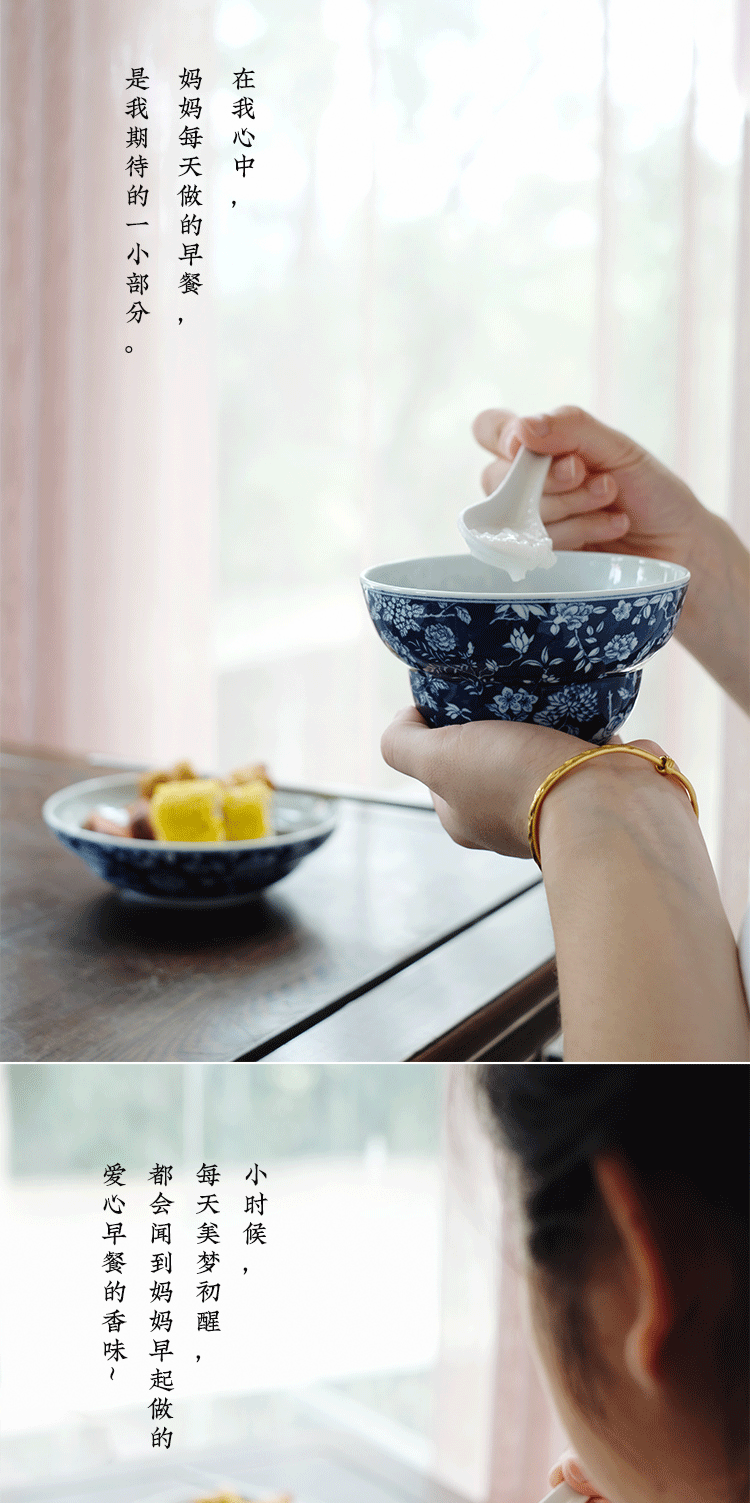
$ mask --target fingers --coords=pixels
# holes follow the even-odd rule
[[[559,523],[544,522],[556,550],[573,551],[600,546],[607,546],[614,541],[623,538],[630,529],[630,520],[626,514],[618,510],[589,512]]]
[[[510,467],[510,461],[499,459],[494,461],[484,469],[481,475],[481,484],[486,496],[490,495],[498,486],[507,473]]]
[[[630,526],[629,518],[623,511],[613,506],[618,496],[618,486],[613,476],[601,474],[594,477],[586,487],[554,495],[544,494],[540,507],[540,517],[551,537],[556,549],[575,551],[585,547],[607,546],[627,533]]]
[[[426,723],[415,706],[409,706],[397,712],[392,722],[388,725],[381,738],[381,753],[387,764],[409,775],[407,767],[403,765],[404,759],[409,757],[408,749],[412,744],[410,733],[411,729],[427,728]]]
[[[518,417],[508,409],[488,409],[478,415],[473,425],[474,436],[483,448],[502,458],[511,461],[522,443],[534,452],[575,458],[581,466],[581,472],[570,471],[571,484],[580,484],[586,466],[601,470],[633,466],[642,459],[645,451],[626,436],[608,427],[578,407],[566,406],[552,412],[531,417]]]
[[[628,437],[608,427],[578,407],[566,406],[552,412],[518,420],[516,430],[521,442],[535,452],[554,455],[577,452],[588,465],[603,469],[613,469],[632,466],[643,458],[645,452]]]
[[[473,434],[481,446],[498,456],[505,462],[497,471],[497,484],[522,445],[521,420],[513,413],[504,409],[488,409],[478,415],[473,424]],[[586,468],[581,458],[571,452],[556,460],[548,477],[548,486],[556,484],[562,487],[580,484],[586,477]]]
[[[411,706],[398,712],[394,719],[384,732],[381,739],[381,754],[388,765],[399,771],[424,783],[431,789],[430,770],[434,764],[437,745],[444,740],[439,730],[431,730],[416,708]]]
[[[515,433],[516,415],[507,409],[489,409],[480,413],[474,421],[472,428],[474,436],[482,447],[511,461],[520,446],[521,441]],[[511,439],[516,438],[511,448]]]
[[[454,842],[469,849],[485,848],[474,839],[470,826],[460,815],[436,790],[446,775],[446,765],[450,766],[450,755],[446,758],[446,738],[452,741],[455,753],[457,727],[430,728],[415,708],[400,710],[382,736],[381,749],[385,761],[397,770],[424,783],[430,791],[433,804],[443,827]]]
[[[588,484],[573,488],[558,482],[554,490],[545,486],[545,492],[540,507],[540,514],[545,525],[558,522],[585,512],[600,510],[611,506],[618,496],[618,488],[616,480],[609,474],[594,476]]]
[[[471,827],[438,791],[441,786],[450,786],[452,762],[457,750],[457,737],[460,727],[440,727],[431,729],[417,710],[411,707],[399,711],[381,738],[381,751],[385,761],[397,770],[422,782],[429,789],[434,807],[445,830],[454,842],[469,849],[486,849],[483,843],[474,839]]]
[[[618,482],[612,474],[601,471],[591,474],[580,453],[564,453],[554,461],[545,484],[540,515],[557,548],[575,550],[588,546],[606,545],[627,533],[629,524],[622,512],[606,512],[618,496]],[[506,409],[491,409],[479,414],[474,424],[474,434],[483,447],[498,456],[483,471],[481,482],[485,495],[491,494],[505,477],[523,436],[528,439],[527,425],[536,423],[537,419],[519,419]],[[613,463],[626,452],[638,456],[642,452],[627,439],[581,413],[580,430],[591,430],[589,447],[597,457],[585,456],[589,463],[598,463],[603,451],[593,440],[603,443],[602,435],[607,435],[609,460]],[[561,426],[567,425],[569,438],[574,436],[573,414],[579,414],[579,409],[567,408],[540,421],[554,425],[559,417]],[[598,513],[590,527],[577,521],[555,533],[552,527],[587,514]],[[559,453],[559,445],[554,432],[545,450]],[[531,440],[528,446],[541,451],[541,444]]]
[[[586,1497],[597,1498],[601,1496],[596,1485],[586,1477],[578,1457],[573,1448],[568,1448],[549,1472],[549,1483],[553,1487],[564,1481],[572,1488]]]
[[[562,1463],[565,1457],[561,1457],[549,1471],[548,1480],[551,1487],[557,1487],[563,1480]],[[573,1454],[566,1452],[564,1455]]]
[[[582,460],[577,455],[568,455],[556,461],[552,466],[546,479],[544,488],[545,494],[552,494],[576,492],[576,488],[583,485],[587,477],[587,470]],[[508,472],[511,460],[499,457],[485,468],[480,479],[486,495],[494,491]],[[612,477],[598,475],[592,484],[598,484],[604,479],[604,488],[600,485],[596,496],[598,505],[607,504],[617,494],[617,486]]]

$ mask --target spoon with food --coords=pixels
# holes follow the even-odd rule
[[[458,528],[470,550],[480,561],[507,572],[514,582],[521,580],[529,570],[553,568],[555,562],[552,541],[540,518],[540,503],[544,485],[552,460],[552,456],[535,454],[521,446],[507,474],[489,498],[465,509],[458,517]]]

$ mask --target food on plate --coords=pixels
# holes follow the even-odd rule
[[[150,771],[142,774],[139,780],[139,792],[141,797],[147,800],[151,798],[157,786],[162,783],[170,782],[195,780],[199,777],[189,761],[183,761],[176,764],[173,768],[166,770]]]
[[[127,812],[130,818],[130,835],[134,838],[152,840],[156,838],[150,811],[150,801],[142,796],[129,806]]]
[[[217,779],[194,779],[190,781],[161,782],[156,785],[151,800],[151,817],[157,839],[173,841],[218,841],[226,838],[221,797],[221,785]]]
[[[83,827],[98,833],[116,836],[128,836],[132,835],[130,809],[106,805],[101,805],[91,813]]]
[[[94,809],[84,823],[83,828],[97,833],[122,837],[154,840],[156,838],[148,800],[139,798],[127,807],[101,805]]]
[[[251,1499],[233,1492],[224,1492],[196,1499],[194,1503],[294,1503],[291,1494],[276,1495],[272,1498],[267,1497],[263,1500],[257,1499]]]
[[[271,832],[270,813],[272,790],[265,780],[258,780],[223,788],[221,792],[226,840],[241,840],[259,838]]]
[[[229,773],[223,781],[229,786],[253,783],[261,781],[272,791],[274,786],[269,776],[265,764],[259,763],[245,766]]]
[[[188,762],[180,762],[169,770],[144,773],[139,780],[139,797],[127,807],[100,805],[86,819],[83,828],[109,836],[162,841],[211,842],[256,839],[272,833],[271,808],[274,787],[264,764],[250,764],[228,774],[226,778],[200,778]]]

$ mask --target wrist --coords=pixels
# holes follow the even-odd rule
[[[537,825],[537,836],[546,880],[552,877],[560,863],[565,874],[579,856],[588,863],[606,861],[613,848],[613,843],[624,837],[631,846],[663,849],[672,843],[675,830],[690,822],[698,831],[698,824],[687,790],[676,779],[658,771],[646,758],[624,754],[592,758],[574,767],[550,788],[542,803]]]
[[[750,714],[750,557],[741,540],[726,521],[701,506],[685,565],[692,575],[675,633],[676,637],[745,711]]]

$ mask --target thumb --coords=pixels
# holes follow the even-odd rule
[[[516,420],[516,431],[524,444],[536,453],[555,454],[576,452],[594,469],[616,469],[635,464],[645,457],[645,451],[627,436],[614,429],[608,427],[580,408],[567,406],[550,413]]]
[[[435,738],[441,739],[439,730],[432,730],[415,707],[409,707],[398,712],[394,719],[384,732],[381,739],[381,754],[388,765],[408,776],[416,778],[430,786],[428,774]]]

